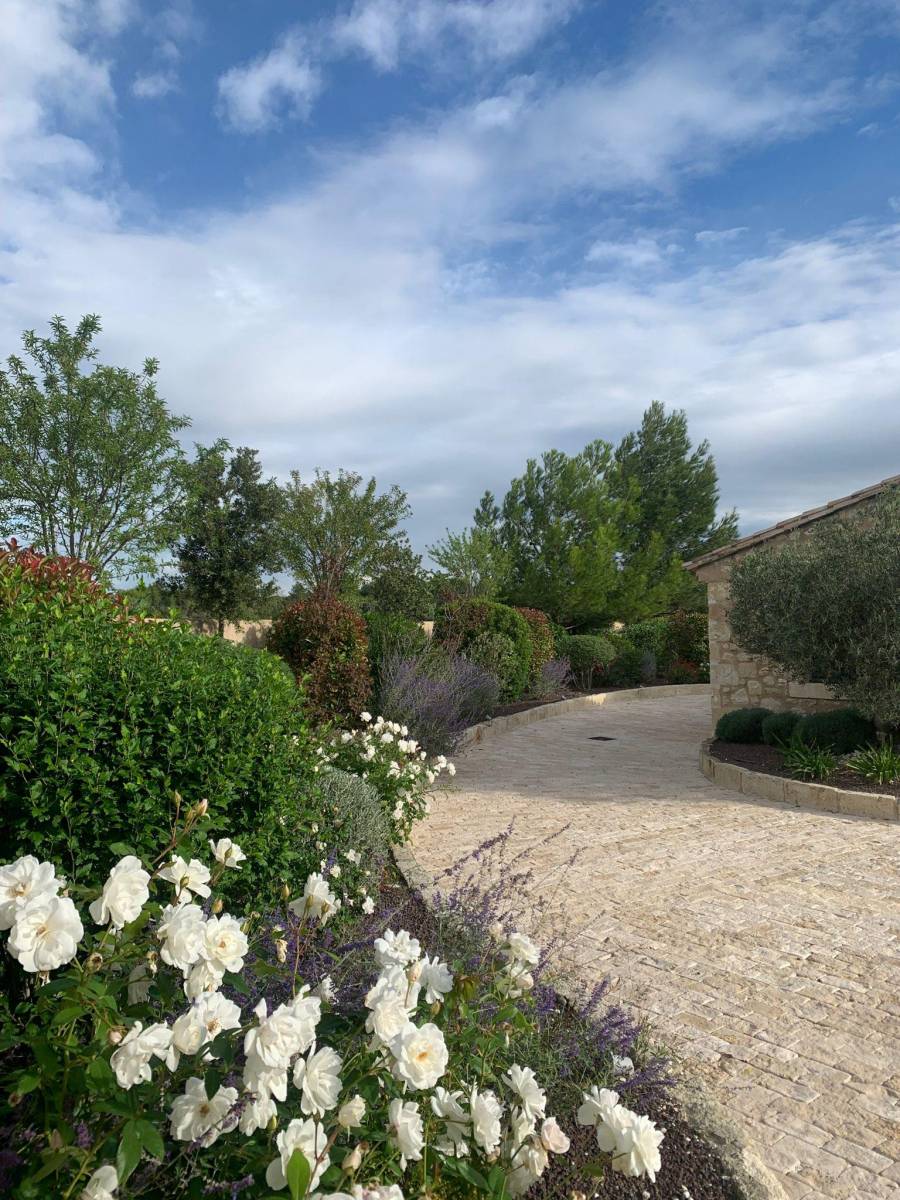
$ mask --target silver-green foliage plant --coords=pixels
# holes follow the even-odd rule
[[[852,516],[834,518],[816,524],[807,535],[789,541],[779,549],[754,551],[736,564],[731,575],[732,608],[730,618],[736,641],[750,653],[763,654],[782,667],[793,680],[823,682],[865,715],[889,724],[900,724],[900,495],[897,488]]]
[[[377,791],[368,781],[355,774],[336,768],[321,768],[318,781],[322,804],[329,819],[329,826],[340,833],[342,844],[352,846],[367,862],[382,863],[389,853],[391,841],[391,828]]]
[[[341,904],[333,889],[339,864],[307,878],[301,894],[273,912],[238,919],[225,912],[215,893],[223,875],[243,868],[244,852],[227,837],[210,844],[210,863],[188,856],[206,817],[201,803],[153,863],[128,854],[116,864],[100,890],[69,889],[52,864],[28,857],[0,866],[0,926],[8,931],[7,948],[31,985],[29,995],[0,1020],[0,1045],[7,1060],[8,1090],[0,1109],[11,1153],[12,1194],[21,1200],[50,1196],[79,1200],[166,1196],[178,1200],[225,1192],[256,1200],[286,1189],[292,1200],[325,1193],[341,1200],[402,1200],[405,1194],[456,1200],[481,1194],[501,1200],[522,1195],[570,1149],[569,1138],[548,1109],[548,1095],[530,1066],[516,1059],[536,1021],[532,973],[541,951],[524,933],[498,930],[493,953],[474,977],[466,964],[431,956],[407,930],[389,928],[369,942],[370,984],[348,1004],[335,1001],[328,924]],[[593,1086],[584,1091],[575,1119],[596,1132],[597,1163],[629,1176],[656,1178],[664,1132],[620,1103],[618,1093]]]

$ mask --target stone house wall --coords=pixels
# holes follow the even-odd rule
[[[749,654],[734,641],[728,616],[731,605],[729,580],[733,565],[745,554],[763,547],[753,546],[748,549],[697,567],[695,571],[697,578],[707,584],[708,596],[712,720],[714,724],[723,713],[739,707],[766,707],[775,710],[794,710],[806,713],[822,711],[841,706],[843,702],[827,687],[816,682],[801,683],[788,679],[779,667],[763,656]],[[789,537],[804,536],[802,530],[769,539],[764,545],[765,549],[777,547]]]

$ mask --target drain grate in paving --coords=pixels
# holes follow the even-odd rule
[[[616,740],[615,738],[601,735],[589,737],[589,740],[601,741],[606,742]]]

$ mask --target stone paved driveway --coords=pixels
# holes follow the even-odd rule
[[[498,735],[457,757],[456,787],[436,795],[430,818],[417,829],[412,848],[423,867],[435,873],[515,820],[514,845],[521,849],[568,824],[565,834],[530,852],[537,891],[565,909],[574,931],[566,965],[586,978],[612,977],[615,997],[650,1017],[658,1035],[707,1079],[790,1197],[875,1200],[900,1197],[900,873],[900,834],[896,825],[754,801],[706,782],[697,768],[698,744],[708,731],[709,698],[680,696],[635,701],[569,713]],[[576,847],[583,851],[573,867],[561,871]]]

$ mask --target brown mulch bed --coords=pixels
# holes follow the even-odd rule
[[[776,748],[763,744],[749,744],[733,743],[714,740],[710,746],[710,755],[723,762],[737,765],[758,772],[789,778],[795,778],[784,765],[782,752]],[[847,790],[900,797],[900,784],[878,784],[840,766],[836,773],[826,779],[807,782],[817,782]]]

